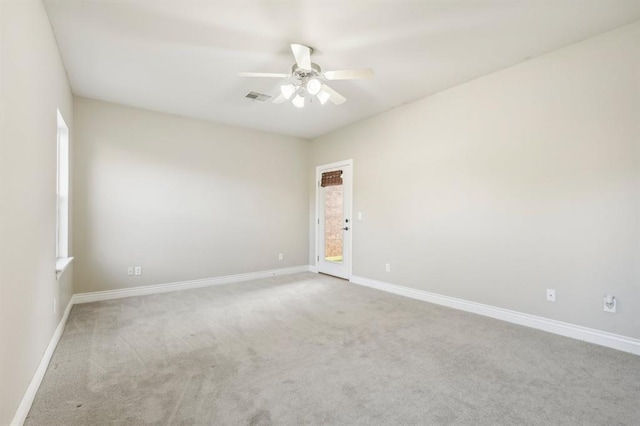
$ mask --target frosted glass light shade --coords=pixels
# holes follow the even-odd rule
[[[322,87],[322,84],[318,79],[314,78],[308,81],[306,87],[307,91],[312,95],[317,95],[320,91]]]
[[[292,102],[295,106],[299,108],[303,108],[304,106],[304,97],[298,94],[293,98]]]
[[[287,99],[290,99],[293,94],[295,93],[296,89],[296,87],[292,84],[281,85],[281,92],[283,96]]]

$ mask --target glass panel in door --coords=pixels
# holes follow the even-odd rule
[[[344,215],[343,198],[343,184],[325,187],[325,215],[324,213],[325,248],[324,253],[326,261],[333,262],[342,263],[343,259],[343,219]]]

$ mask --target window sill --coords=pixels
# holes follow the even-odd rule
[[[56,278],[58,279],[68,267],[71,263],[74,258],[72,257],[67,257],[63,258],[56,258]]]

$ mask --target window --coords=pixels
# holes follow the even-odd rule
[[[56,203],[57,215],[56,238],[56,269],[58,278],[73,259],[69,255],[69,168],[69,130],[59,110],[57,112],[57,168],[56,191],[57,198]]]

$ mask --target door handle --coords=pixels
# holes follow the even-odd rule
[[[347,227],[341,228],[343,230],[348,231],[349,229],[348,225]]]

